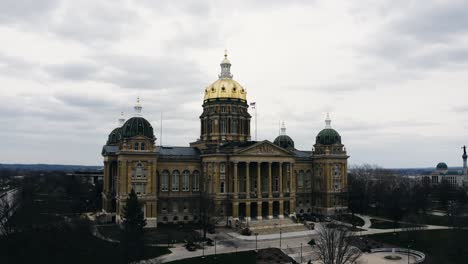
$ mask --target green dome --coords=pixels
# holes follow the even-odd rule
[[[443,162],[439,162],[436,167],[436,169],[441,170],[447,170],[448,168],[447,164]]]
[[[108,138],[107,145],[117,144],[121,139],[121,128],[119,127],[112,130],[113,131],[109,134]]]
[[[319,132],[319,133],[316,138],[316,144],[328,145],[337,144],[341,144],[341,137],[337,131],[331,128],[326,128]]]
[[[153,129],[151,125],[147,120],[142,117],[133,117],[128,120],[124,124],[121,129],[121,133],[123,138],[129,138],[137,136],[144,136],[153,139],[154,137]]]
[[[281,135],[277,137],[276,138],[273,143],[278,146],[285,149],[294,149],[294,141],[289,136],[285,135]]]

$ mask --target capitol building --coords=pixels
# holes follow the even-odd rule
[[[324,129],[315,134],[315,144],[307,150],[296,150],[294,140],[286,134],[286,129],[283,124],[280,135],[272,142],[268,140],[255,141],[251,140],[251,118],[247,96],[247,90],[232,77],[230,61],[225,53],[218,79],[203,90],[204,98],[200,118],[200,138],[186,146],[157,146],[152,125],[142,115],[142,106],[139,100],[135,106],[135,115],[128,120],[120,119],[120,125],[109,134],[108,139],[102,150],[104,161],[103,211],[119,222],[126,199],[133,188],[143,206],[144,214],[149,226],[155,227],[160,223],[186,223],[199,221],[202,207],[206,206],[199,197],[208,197],[213,202],[216,216],[219,220],[218,224],[232,225],[238,221],[260,221],[266,219],[290,217],[303,214],[312,214],[330,215],[346,209],[345,193],[347,188],[347,162],[348,156],[339,133],[331,127],[331,120],[327,114]]]

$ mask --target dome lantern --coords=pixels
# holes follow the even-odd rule
[[[233,77],[233,76],[230,71],[231,64],[229,60],[227,58],[227,50],[225,50],[224,58],[220,65],[221,67],[221,73],[217,76],[221,79],[232,79]]]
[[[142,105],[140,101],[140,97],[137,97],[137,101],[134,107],[135,112],[135,116],[141,116],[142,109]]]

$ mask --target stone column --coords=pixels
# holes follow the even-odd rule
[[[293,171],[294,167],[293,169],[293,165],[294,164],[290,163],[288,165],[289,170],[290,186],[290,193],[294,193],[296,192],[295,187],[295,179]]]
[[[249,173],[250,163],[248,162],[246,162],[246,198],[249,198],[250,196],[250,177]],[[250,209],[250,206],[249,207]]]
[[[270,162],[268,162],[268,189],[269,197],[272,198],[272,175],[271,171],[272,163]]]
[[[273,201],[269,201],[268,204],[268,210],[269,208],[268,215],[268,219],[273,219]]]
[[[282,200],[280,201],[279,202],[279,219],[283,219],[284,217],[284,201]]]
[[[283,197],[283,179],[282,175],[283,171],[283,162],[279,162],[279,189],[280,197]]]
[[[238,196],[238,169],[237,167],[238,163],[236,162],[234,162],[234,198],[237,198]]]
[[[259,201],[257,203],[257,220],[262,220],[262,203],[263,202]]]
[[[110,189],[109,187],[110,183],[109,185],[111,175],[110,170],[109,162],[108,161],[104,161],[104,182],[103,191],[106,195],[108,193]]]
[[[246,221],[249,222],[250,222],[251,218],[251,204],[250,202],[246,202]]]
[[[257,198],[261,198],[262,193],[261,178],[261,162],[258,162],[257,165]]]
[[[122,164],[121,168],[121,172],[119,176],[120,180],[120,195],[125,196],[127,195],[127,185],[128,179],[127,181],[128,176],[127,169],[127,161],[125,160],[123,160],[121,164]]]
[[[233,202],[232,215],[232,217],[236,219],[237,218],[239,217],[238,211],[239,207],[239,203],[237,202]]]

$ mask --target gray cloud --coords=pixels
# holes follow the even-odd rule
[[[33,0],[2,0],[0,3],[0,23],[23,24],[28,24],[35,23],[42,19],[47,19],[51,12],[58,7],[60,0],[43,0],[39,1]]]

